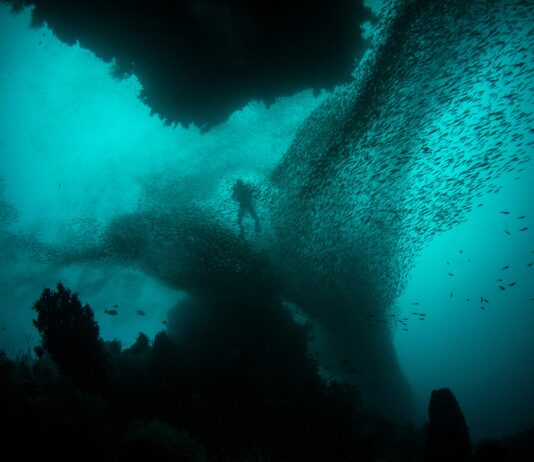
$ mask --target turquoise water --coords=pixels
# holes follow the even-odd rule
[[[61,280],[94,308],[104,339],[119,338],[128,346],[141,330],[151,336],[163,328],[167,313],[184,295],[185,287],[169,284],[142,265],[56,259],[51,249],[91,246],[114,218],[141,210],[191,204],[206,211],[215,222],[237,234],[231,188],[236,176],[263,187],[259,207],[265,227],[262,237],[253,237],[251,220],[245,223],[251,244],[278,255],[278,268],[287,280],[295,300],[317,318],[318,343],[325,369],[343,377],[348,374],[333,365],[345,356],[362,363],[363,373],[356,380],[375,402],[386,396],[370,388],[395,389],[396,383],[381,384],[404,376],[412,392],[415,421],[423,423],[430,390],[448,385],[456,393],[474,437],[504,435],[533,425],[534,281],[534,224],[534,169],[531,162],[533,136],[532,26],[520,21],[520,2],[510,2],[510,17],[518,29],[504,33],[502,27],[508,23],[497,15],[498,37],[476,52],[464,50],[474,23],[483,33],[489,26],[483,21],[455,25],[451,33],[461,51],[450,66],[471,60],[474,69],[446,67],[445,44],[433,55],[410,62],[401,51],[391,51],[398,78],[381,75],[384,85],[360,104],[350,91],[315,97],[310,90],[279,100],[270,108],[253,101],[223,124],[204,134],[195,128],[166,127],[136,98],[141,86],[134,77],[119,82],[109,76],[110,67],[86,50],[61,44],[48,29],[28,29],[29,13],[13,16],[0,5],[0,140],[0,176],[3,180],[3,200],[15,208],[18,220],[3,225],[0,282],[0,346],[13,356],[32,347],[39,340],[31,322],[31,306],[42,290]],[[426,13],[429,24],[443,19],[426,11],[416,12],[407,49],[424,53],[430,25],[418,22]],[[372,109],[360,125],[349,123],[351,110],[365,104]],[[476,164],[502,140],[502,158],[490,159],[494,167]],[[463,94],[440,91],[440,79],[451,79]],[[402,151],[410,153],[410,160],[400,162],[400,172],[391,172]],[[428,100],[421,89],[425,82],[437,91]],[[343,291],[337,310],[324,308]],[[347,297],[355,297],[354,307],[344,298],[347,281],[351,282]],[[108,316],[103,311],[116,305],[119,316]],[[511,107],[505,98],[511,91],[518,96]],[[384,327],[368,316],[388,317]],[[487,115],[502,110],[506,124],[500,117]],[[500,65],[516,73],[508,78]],[[524,52],[515,45],[526,40]],[[315,110],[315,119],[304,121]]]
[[[13,232],[36,233],[44,241],[64,240],[66,231],[77,240],[89,236],[116,215],[135,210],[141,200],[146,200],[145,181],[157,188],[151,177],[158,177],[164,182],[202,181],[200,194],[210,196],[217,192],[233,207],[230,199],[232,182],[236,176],[251,178],[264,177],[285,152],[298,125],[321,100],[309,91],[279,101],[269,109],[259,102],[252,102],[224,124],[203,135],[194,127],[189,129],[165,127],[136,97],[141,87],[135,77],[119,82],[110,77],[110,66],[96,59],[89,51],[61,44],[48,29],[29,29],[29,12],[14,16],[1,4],[1,50],[2,62],[1,87],[2,107],[11,109],[1,113],[2,140],[1,175],[4,180],[4,198],[17,208],[18,220],[8,228]],[[54,285],[59,277],[94,307],[105,338],[119,337],[127,343],[133,342],[139,330],[154,334],[161,329],[167,310],[176,303],[177,293],[131,268],[57,268],[52,274],[21,261],[20,266],[5,268],[1,275],[6,287],[10,287],[22,273],[32,280],[32,290],[2,291],[5,309],[0,313],[2,324],[11,326],[2,333],[1,345],[12,354],[36,339],[31,322],[32,311],[27,310],[43,286]],[[135,317],[110,318],[102,314],[110,300],[122,305],[142,306],[155,298],[158,312],[141,321]]]

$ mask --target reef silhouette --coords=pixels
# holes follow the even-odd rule
[[[368,46],[357,26],[372,17],[362,1],[339,0],[333,3],[326,0],[271,1],[189,0],[160,1],[156,2],[111,0],[103,2],[87,0],[66,1],[56,0],[3,0],[16,10],[32,6],[32,23],[36,26],[47,24],[59,39],[70,45],[77,43],[89,49],[106,62],[114,62],[114,76],[121,77],[135,74],[143,86],[140,99],[168,123],[188,126],[191,122],[204,130],[225,121],[231,113],[243,107],[251,100],[261,100],[270,105],[278,96],[287,96],[306,89],[331,89],[336,85],[350,80],[354,64]]]
[[[35,325],[41,334],[38,359],[28,364],[12,362],[2,357],[0,396],[7,399],[9,417],[17,422],[10,430],[14,436],[24,428],[36,446],[18,449],[25,455],[54,452],[57,457],[66,457],[78,443],[85,449],[82,459],[126,460],[138,452],[163,460],[184,453],[182,460],[242,461],[255,451],[272,460],[349,460],[355,453],[370,461],[383,451],[402,454],[403,446],[413,444],[413,431],[398,429],[402,444],[390,437],[383,446],[375,444],[372,436],[361,430],[367,425],[381,425],[394,430],[394,424],[364,411],[354,387],[322,379],[308,353],[309,326],[298,325],[272,292],[254,290],[249,292],[219,291],[218,296],[188,297],[170,313],[167,331],[159,333],[152,342],[142,332],[130,348],[122,350],[119,341],[105,342],[99,337],[90,307],[82,305],[76,296],[58,282],[56,292],[46,288],[33,307],[38,316]],[[25,374],[26,386],[18,389],[19,372]]]
[[[213,298],[188,297],[170,313],[168,331],[159,333],[152,341],[142,332],[131,347],[123,349],[119,341],[104,342],[99,336],[90,307],[82,305],[76,296],[58,282],[56,292],[46,288],[34,306],[42,342],[35,360],[27,356],[13,362],[0,353],[0,401],[5,425],[3,450],[17,450],[18,456],[71,460],[74,454],[78,460],[127,461],[147,457],[155,461],[221,462],[250,461],[376,461],[381,460],[434,462],[455,460],[468,462],[525,461],[534,454],[532,431],[506,439],[481,441],[473,452],[467,426],[458,402],[449,389],[435,390],[430,398],[428,426],[419,430],[409,425],[402,426],[364,409],[354,387],[322,379],[307,351],[309,326],[297,324],[289,312],[274,298],[261,293],[238,294],[229,291]],[[100,370],[89,358],[106,358]],[[91,373],[99,377],[98,388]]]

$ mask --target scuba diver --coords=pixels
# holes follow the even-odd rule
[[[233,191],[232,198],[239,203],[238,219],[238,223],[240,227],[240,237],[244,237],[244,229],[242,221],[245,213],[248,212],[255,222],[255,232],[257,233],[261,232],[261,228],[258,217],[255,210],[253,202],[255,193],[255,188],[249,184],[245,184],[241,179],[237,179],[233,187]]]

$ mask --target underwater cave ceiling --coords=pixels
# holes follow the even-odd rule
[[[0,0],[9,4],[16,10],[33,5],[32,22],[36,27],[46,23],[63,42],[71,45],[77,42],[105,61],[114,63],[113,74],[119,78],[135,74],[143,86],[140,98],[168,124],[179,123],[187,127],[191,122],[205,130],[226,120],[232,112],[241,108],[252,100],[261,100],[270,105],[275,98],[311,88],[318,91],[349,80],[356,61],[368,44],[361,37],[359,25],[370,18],[370,10],[363,6],[363,1],[341,0],[334,2],[327,0],[109,0]]]

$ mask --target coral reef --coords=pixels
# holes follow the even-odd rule
[[[364,7],[364,1],[339,0],[334,3],[324,0],[270,0],[231,1],[227,0],[179,0],[160,2],[110,0],[105,2],[84,0],[66,2],[58,0],[2,0],[19,10],[26,6],[34,7],[31,20],[35,26],[46,23],[63,42],[72,45],[77,42],[107,62],[113,62],[113,75],[120,78],[135,74],[143,86],[140,97],[151,109],[169,123],[194,124],[205,129],[225,121],[231,113],[243,107],[251,100],[262,100],[269,104],[279,96],[285,96],[310,88],[318,91],[350,80],[355,60],[363,54],[366,45],[356,25],[370,19],[370,10]]]
[[[353,461],[430,462],[434,461],[521,462],[533,460],[532,431],[501,440],[483,440],[476,447],[472,459],[469,432],[458,402],[449,389],[436,390],[431,394],[427,430],[395,423],[364,408],[354,387],[324,380],[317,374],[316,365],[307,353],[309,327],[294,322],[289,312],[272,298],[261,303],[253,297],[187,298],[170,313],[167,332],[160,332],[152,342],[142,332],[131,347],[123,350],[119,341],[101,342],[89,306],[82,306],[77,297],[59,283],[56,293],[47,288],[36,304],[38,313],[43,313],[39,322],[42,344],[39,357],[11,360],[0,352],[0,403],[4,428],[3,451],[16,451],[20,458],[52,458],[58,461],[67,460],[123,462],[145,458],[156,461],[213,462],[277,461],[336,462]],[[82,363],[105,354],[107,363],[106,374],[101,376],[96,389],[94,378],[71,365],[77,360]],[[59,353],[58,342],[51,340],[63,334],[61,346],[66,352]],[[44,328],[54,319],[54,329]],[[73,328],[77,335],[67,334]]]
[[[76,296],[59,282],[56,293],[47,288],[35,305],[39,317],[35,324],[43,337],[38,357],[32,363],[14,362],[2,356],[0,363],[0,393],[5,411],[3,418],[10,422],[9,442],[24,435],[36,443],[21,450],[23,456],[53,455],[56,460],[63,460],[82,449],[81,460],[128,460],[137,455],[151,455],[152,460],[225,461],[249,460],[253,457],[279,461],[338,461],[353,460],[372,461],[386,454],[393,460],[410,460],[407,455],[418,453],[420,436],[413,428],[401,427],[364,409],[354,387],[322,379],[307,351],[309,328],[294,321],[291,315],[275,297],[248,293],[207,298],[191,297],[180,304],[169,316],[169,331],[158,334],[153,341],[142,333],[131,347],[123,350],[119,342],[101,342],[90,308],[82,305]],[[106,358],[104,369],[100,361],[94,358]]]
[[[80,387],[95,391],[102,386],[105,380],[107,371],[107,360],[105,351],[99,335],[99,328],[94,318],[93,312],[89,305],[82,306],[76,294],[71,293],[62,283],[58,283],[56,292],[46,288],[33,307],[37,314],[37,318],[33,322],[35,326],[41,335],[41,346],[36,347],[36,353],[41,356],[47,353],[62,372],[71,377]]]

